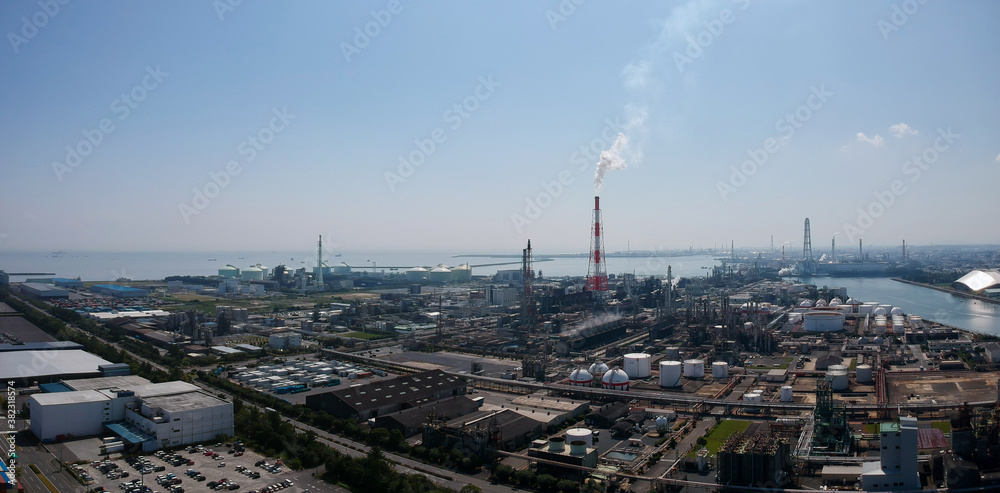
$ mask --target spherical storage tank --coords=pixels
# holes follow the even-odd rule
[[[692,378],[704,378],[704,361],[700,359],[690,359],[684,361],[683,372],[685,377]]]
[[[227,265],[227,266],[218,270],[218,276],[225,278],[239,278],[241,273],[240,269],[232,265]]]
[[[793,398],[793,388],[787,385],[781,387],[781,402],[792,402]]]
[[[417,266],[410,269],[406,271],[406,276],[408,281],[412,281],[414,282],[419,281],[426,280],[428,276],[428,270],[425,268]]]
[[[842,330],[845,320],[845,316],[843,312],[837,311],[811,311],[803,314],[803,327],[806,331],[815,332],[829,332]]]
[[[624,356],[624,369],[626,374],[631,378],[646,378],[650,376],[651,372],[651,355],[643,353],[631,353]]]
[[[609,369],[608,365],[600,361],[597,361],[591,365],[588,372],[592,375],[602,375],[606,373]]]
[[[566,433],[566,441],[572,444],[574,442],[579,441],[583,441],[587,447],[592,447],[593,444],[592,431],[586,428],[569,428]]]
[[[466,282],[471,281],[472,277],[472,269],[467,262],[452,269],[453,280],[457,282]]]
[[[263,280],[263,270],[255,266],[251,266],[241,271],[241,279],[245,281],[259,280]]]
[[[860,383],[871,383],[873,380],[872,366],[868,365],[858,365],[856,368],[856,380]]]
[[[728,377],[728,363],[720,361],[717,361],[712,363],[712,372],[713,378],[717,378],[719,379]]]
[[[657,430],[661,432],[665,431],[669,429],[669,420],[664,416],[660,416],[656,418],[655,422]]]
[[[681,385],[681,372],[682,366],[680,361],[661,361],[659,364],[659,385],[662,387],[676,387]]]
[[[593,377],[587,370],[582,368],[578,368],[570,374],[569,381],[571,386],[591,386],[593,382]]]
[[[629,378],[625,371],[618,368],[607,370],[602,379],[602,387],[607,389],[618,390],[628,390],[629,384]]]
[[[428,277],[430,281],[435,282],[448,282],[452,281],[453,277],[452,270],[447,267],[442,265],[434,268],[430,270]]]
[[[333,274],[343,275],[350,274],[352,271],[351,267],[347,264],[343,262],[333,267]]]

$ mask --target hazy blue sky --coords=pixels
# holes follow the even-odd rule
[[[558,2],[375,1],[371,2],[198,2],[49,2],[0,2],[2,105],[0,109],[0,250],[304,250],[322,233],[339,250],[416,250],[518,252],[528,237],[539,252],[587,250],[598,154],[585,149],[618,151],[604,160],[610,168],[601,192],[607,250],[704,247],[734,239],[739,246],[789,243],[800,249],[803,218],[811,217],[814,246],[863,238],[867,244],[998,243],[995,215],[999,168],[1000,4],[989,1],[832,1]]]

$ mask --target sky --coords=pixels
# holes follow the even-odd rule
[[[784,244],[801,249],[804,218],[810,218],[814,245],[864,240],[865,245],[1000,244],[993,217],[1000,169],[1000,50],[1000,4],[989,1],[760,2],[755,0],[621,3],[578,0],[527,2],[484,1],[260,2],[90,2],[0,2],[0,85],[0,255],[5,251],[158,251],[305,250],[322,234],[330,250],[424,251],[518,253],[529,238],[536,252],[582,252],[588,250],[595,194],[601,197],[606,251],[760,246]]]

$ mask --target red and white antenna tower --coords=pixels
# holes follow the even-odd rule
[[[599,203],[599,196],[595,196],[595,207],[593,213],[594,219],[591,236],[591,248],[586,286],[587,291],[608,291],[608,279],[605,260],[603,254],[604,246],[603,237],[601,233],[601,213]]]

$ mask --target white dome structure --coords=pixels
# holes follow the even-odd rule
[[[676,387],[681,385],[681,381],[682,365],[680,361],[659,361],[659,385],[662,387]]]
[[[569,380],[571,386],[588,387],[593,385],[593,375],[585,369],[579,368],[570,373]]]
[[[893,307],[890,311],[890,316],[899,315],[905,315],[905,314],[901,307]]]
[[[606,373],[609,369],[608,365],[600,361],[596,361],[596,362],[592,364],[589,368],[589,373],[592,375],[602,375]]]
[[[814,307],[811,301],[807,300],[803,300],[799,305],[799,307],[808,308]]]
[[[879,306],[872,311],[872,315],[875,316],[885,316],[887,315],[886,310],[886,309],[880,306]]]
[[[823,307],[827,306],[827,302],[824,300],[820,299],[819,301],[818,299],[814,306],[817,307]]]
[[[341,261],[341,263],[333,267],[333,274],[344,275],[352,273],[352,268],[347,264]]]
[[[264,274],[263,270],[255,266],[251,266],[241,271],[241,279],[245,281],[251,281],[256,280],[260,281],[264,279]]]
[[[656,418],[655,422],[657,430],[661,432],[661,433],[668,430],[670,425],[669,424],[669,420],[664,416],[660,416]]]
[[[417,282],[427,280],[428,276],[428,270],[425,268],[417,266],[407,270],[406,275],[407,280],[413,282]]]
[[[241,272],[239,268],[234,266],[230,264],[225,267],[218,270],[219,277],[226,278],[240,278]]]
[[[471,281],[472,277],[472,267],[467,263],[454,267],[456,268],[452,269],[453,279],[456,282],[466,282]]]
[[[959,290],[973,292],[977,292],[991,288],[1000,287],[1000,272],[992,270],[973,270],[952,283],[953,288]]]
[[[838,297],[834,297],[831,301],[830,303],[831,305],[834,303],[838,304],[842,304],[843,302],[843,300],[842,299]]]
[[[453,278],[452,270],[445,266],[439,266],[431,269],[429,273],[428,278],[431,282],[451,282]]]
[[[628,390],[629,386],[629,377],[621,368],[614,368],[607,371],[602,378],[602,387],[606,389],[617,390]]]
[[[632,379],[649,377],[651,373],[651,355],[643,353],[632,353],[624,355],[624,369],[627,375]]]

